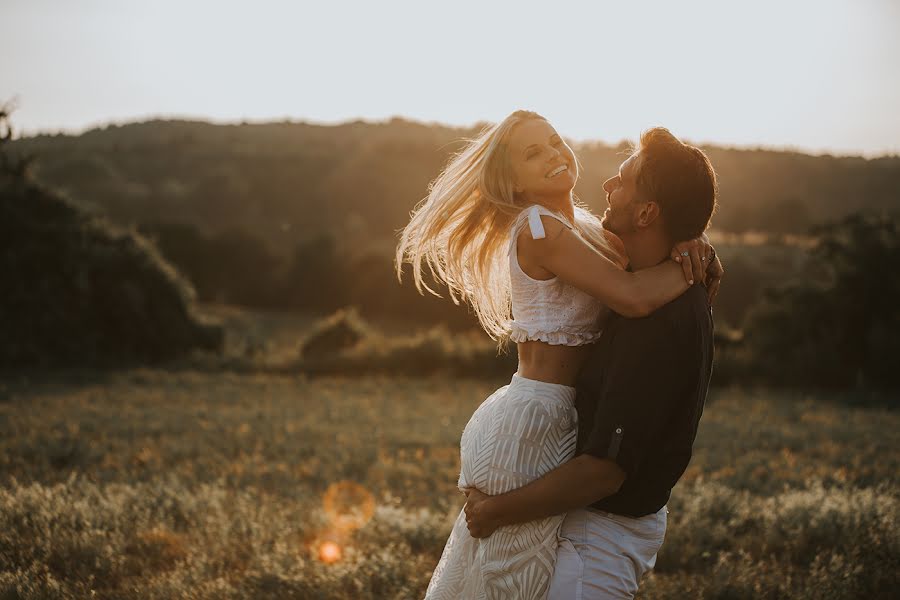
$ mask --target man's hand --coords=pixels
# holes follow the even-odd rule
[[[471,536],[475,538],[485,538],[490,536],[500,525],[498,521],[490,515],[490,504],[486,502],[492,497],[485,494],[474,488],[466,488],[464,492],[466,496],[467,500],[464,510],[466,515],[467,526]]]
[[[708,302],[711,307],[718,293],[724,271],[723,266],[718,256],[714,255],[706,272],[706,282],[708,297]]]

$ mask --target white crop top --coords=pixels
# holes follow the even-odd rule
[[[509,251],[512,311],[511,332],[510,339],[516,342],[538,340],[554,345],[578,346],[593,342],[600,336],[603,322],[609,310],[600,301],[579,289],[562,281],[557,276],[547,280],[539,280],[529,277],[520,267],[517,255],[517,236],[527,221],[533,239],[542,239],[546,236],[540,216],[546,215],[558,220],[571,230],[574,226],[563,216],[539,205],[531,205],[518,215],[512,227]]]

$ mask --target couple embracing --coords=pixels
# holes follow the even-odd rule
[[[397,248],[398,267],[410,261],[417,286],[423,289],[423,266],[448,287],[454,299],[469,302],[486,332],[496,339],[517,343],[518,369],[509,384],[495,391],[479,406],[462,432],[459,487],[467,496],[426,592],[426,599],[547,599],[632,598],[642,575],[653,567],[665,534],[669,493],[688,465],[708,387],[713,358],[711,305],[723,270],[704,234],[716,205],[716,176],[705,153],[660,128],[645,131],[637,148],[603,186],[609,205],[601,221],[573,197],[579,166],[574,153],[546,119],[530,111],[516,111],[469,143],[431,184],[429,196],[416,208]]]

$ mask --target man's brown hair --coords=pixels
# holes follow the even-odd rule
[[[716,208],[718,191],[716,175],[708,158],[701,149],[681,142],[665,128],[657,127],[644,131],[641,136],[639,149],[641,158],[636,170],[636,184],[638,193],[647,201],[654,201],[659,205],[665,229],[673,243],[696,238],[704,232]]]

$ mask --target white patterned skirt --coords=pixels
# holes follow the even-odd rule
[[[489,495],[501,494],[523,486],[556,468],[574,456],[577,433],[577,415],[575,407],[575,388],[558,384],[548,383],[513,375],[511,383],[497,390],[480,405],[464,429],[461,440],[461,472],[458,483],[459,488],[474,487]],[[427,600],[454,599],[507,599],[538,600],[546,598],[557,555],[558,535],[564,515],[499,528],[489,537],[482,539],[471,538],[466,525],[465,512],[460,511],[426,593]]]

